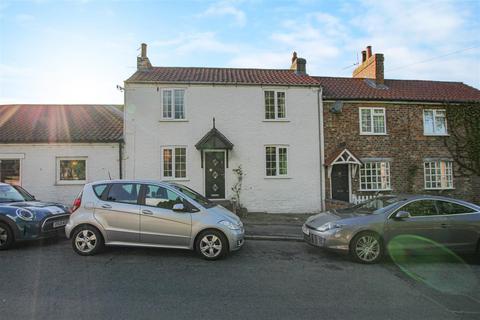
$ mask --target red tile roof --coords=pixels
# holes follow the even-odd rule
[[[0,143],[49,143],[72,142],[76,143],[87,142],[114,142],[121,141],[123,136],[123,117],[122,106],[116,105],[0,105]]]
[[[385,80],[385,88],[376,88],[371,85],[373,81],[357,78],[323,77],[314,77],[324,89],[323,96],[325,100],[333,99],[338,100],[375,100],[433,102],[465,102],[480,101],[480,91],[474,88],[459,82],[428,81],[420,80]]]
[[[297,75],[293,70],[279,69],[250,69],[228,68],[208,68],[186,67],[154,67],[147,71],[136,71],[126,82],[148,82],[171,83],[204,83],[227,84],[262,85],[314,86],[318,86],[318,82],[313,77],[306,75]]]

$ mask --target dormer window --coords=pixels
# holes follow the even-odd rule
[[[264,91],[265,105],[265,120],[285,120],[286,116],[285,91],[266,90],[268,91]]]
[[[163,89],[162,92],[162,120],[181,120],[185,119],[185,110],[184,99],[185,89]]]

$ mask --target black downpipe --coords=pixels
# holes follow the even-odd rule
[[[123,159],[122,161],[123,155],[123,141],[120,141],[119,144],[119,179],[123,179],[123,173],[122,175],[123,169]]]

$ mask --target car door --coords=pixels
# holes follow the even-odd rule
[[[173,210],[174,205],[185,201],[178,193],[162,186],[151,184],[142,185],[142,202],[140,222],[140,238],[142,243],[176,247],[186,247],[189,245],[191,236],[191,212],[178,212]]]
[[[419,199],[408,203],[394,211],[386,222],[385,231],[385,235],[388,240],[389,241],[400,235],[408,235],[419,236],[441,244],[445,244],[447,240],[447,233],[445,227],[445,219],[438,211],[434,200],[428,199]],[[400,211],[405,211],[410,214],[410,218],[400,219],[396,219],[395,214]],[[410,242],[421,247],[434,247],[430,245],[425,241]]]
[[[466,251],[471,252],[475,251],[479,237],[480,227],[480,214],[473,209],[464,205],[458,203],[445,200],[436,201],[438,210],[445,216],[445,228],[447,240],[446,246],[456,251]]]
[[[106,242],[133,242],[138,243],[140,240],[139,232],[140,226],[140,206],[138,203],[140,192],[140,184],[132,183],[113,183],[108,186],[108,189],[96,203],[94,211],[95,218],[101,223],[105,230],[107,235]]]

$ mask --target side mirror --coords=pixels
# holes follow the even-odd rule
[[[406,211],[398,211],[395,215],[395,219],[402,220],[407,219],[411,217],[410,213]]]
[[[173,211],[178,212],[183,212],[185,211],[185,207],[183,203],[176,203],[178,204],[174,204],[173,209]]]

